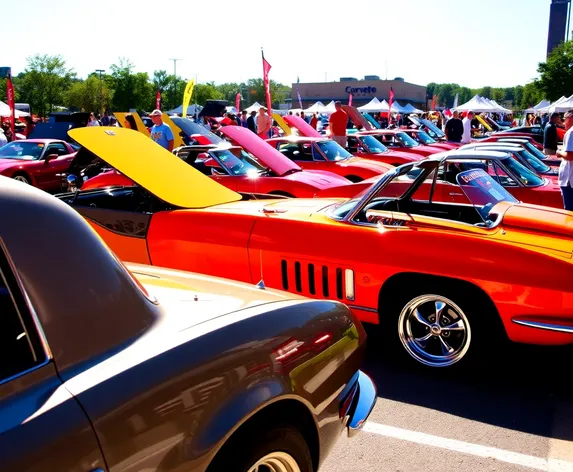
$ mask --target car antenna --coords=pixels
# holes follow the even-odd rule
[[[263,265],[262,250],[260,250],[260,273],[261,277],[260,281],[256,284],[256,287],[262,290],[266,289],[263,276]]]

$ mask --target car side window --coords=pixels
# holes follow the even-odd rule
[[[59,143],[52,143],[54,144],[50,144],[45,154],[45,156],[47,156],[51,154],[58,154],[56,155],[61,156],[67,154],[68,154],[68,152],[64,145]]]
[[[23,297],[3,254],[0,248],[0,383],[25,372],[46,360],[39,355],[39,339],[26,308]]]

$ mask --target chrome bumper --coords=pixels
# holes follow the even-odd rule
[[[349,438],[356,436],[362,429],[367,419],[375,405],[377,397],[376,394],[376,388],[373,382],[366,374],[359,370],[357,382],[358,386],[350,408],[346,424],[348,435]]]

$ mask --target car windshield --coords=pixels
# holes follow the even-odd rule
[[[525,143],[524,143],[526,148],[532,155],[536,157],[540,160],[544,160],[548,157],[540,150],[534,145],[530,142],[529,141]]]
[[[505,159],[501,162],[526,186],[535,187],[543,185],[543,179],[527,168],[517,160],[513,157],[511,158]]]
[[[327,160],[332,161],[338,161],[346,159],[353,156],[350,153],[337,143],[331,140],[321,140],[316,143],[318,147],[326,157]]]
[[[360,139],[367,148],[371,153],[383,153],[388,151],[388,148],[385,146],[378,140],[372,136],[361,136]]]
[[[437,163],[422,161],[415,163],[403,165],[383,175],[377,183],[363,191],[352,199],[332,206],[328,209],[329,216],[335,219],[343,219],[352,213],[354,221],[369,222],[367,211],[376,210],[451,219],[471,224],[491,226],[497,221],[497,217],[489,213],[495,205],[503,201],[517,203],[516,199],[487,173],[482,169],[472,167],[468,169],[458,162],[444,162],[436,169]],[[444,175],[445,165],[452,177]],[[477,213],[467,211],[468,206],[474,208]],[[451,195],[458,195],[462,198],[452,199]],[[445,197],[445,191],[450,195]],[[457,193],[454,188],[459,188]]]
[[[518,152],[518,154],[524,162],[525,161],[532,168],[537,172],[542,173],[546,173],[551,171],[551,168],[536,157],[527,150],[523,149]]]
[[[433,123],[431,121],[424,119],[420,120],[420,121],[424,126],[429,135],[433,138],[438,139],[445,137],[445,133],[441,130]]]
[[[490,211],[494,206],[503,201],[517,204],[518,200],[514,197],[504,188],[490,177],[486,172],[480,169],[461,171],[456,177],[456,181],[468,199],[480,215],[484,222],[489,225],[493,223],[491,220]]]
[[[419,146],[420,144],[412,138],[405,133],[403,132],[399,132],[395,133],[396,138],[406,147],[410,148]]]
[[[45,146],[45,143],[27,142],[23,140],[19,140],[7,144],[0,148],[0,159],[33,160],[39,159]]]
[[[237,176],[263,172],[267,169],[259,163],[245,151],[240,149],[231,149],[229,150],[223,150],[213,151],[213,153],[217,158],[222,166],[232,175]]]
[[[433,144],[437,142],[430,136],[430,135],[423,131],[418,131],[414,133],[413,133],[415,138],[416,138],[424,144]]]

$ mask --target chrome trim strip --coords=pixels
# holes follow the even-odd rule
[[[355,437],[362,429],[370,414],[374,408],[377,400],[377,394],[376,387],[371,379],[360,370],[357,382],[358,384],[358,389],[353,398],[353,413],[349,417],[347,423],[347,433],[349,438]]]
[[[525,320],[513,319],[512,322],[516,324],[528,327],[546,330],[551,331],[560,332],[569,334],[573,334],[573,326],[568,326],[548,323],[532,321]]]
[[[2,385],[16,379],[24,376],[28,374],[44,367],[50,364],[51,360],[47,358],[45,361],[26,370],[18,373],[12,376],[2,379],[0,379],[0,385]]]
[[[2,251],[7,261],[14,278],[27,306],[41,343],[46,357],[46,362],[49,362],[53,357],[52,352],[47,341],[45,334],[38,317],[37,313],[32,304],[28,294],[24,286],[14,263],[3,240],[0,237],[0,251]],[[21,314],[18,312],[21,322],[24,328],[26,326],[21,318]],[[30,346],[33,352],[34,351],[33,346]],[[28,342],[30,342],[28,335]]]
[[[366,307],[355,305],[347,304],[347,306],[351,309],[355,309],[368,312],[374,313],[378,313],[378,310],[376,309]]]

